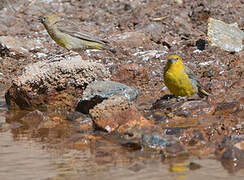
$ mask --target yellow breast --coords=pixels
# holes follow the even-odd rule
[[[171,66],[164,74],[164,81],[166,86],[167,86],[171,93],[172,93],[176,96],[180,96],[184,97],[185,96],[189,96],[196,93],[197,90],[196,90],[192,84],[192,83],[188,76],[181,67],[175,66]]]

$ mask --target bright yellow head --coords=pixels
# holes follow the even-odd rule
[[[181,57],[177,55],[170,55],[168,58],[168,60],[165,68],[166,72],[169,68],[173,67],[184,68],[184,65]]]
[[[45,25],[46,26],[50,26],[57,22],[59,19],[55,14],[47,14],[39,17],[39,21]]]

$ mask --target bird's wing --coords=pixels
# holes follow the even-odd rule
[[[94,42],[100,43],[102,44],[107,43],[107,41],[102,39],[97,38],[91,35],[87,32],[82,30],[77,26],[73,23],[68,21],[61,20],[63,21],[59,21],[54,24],[56,25],[58,30],[62,32],[70,35],[71,36],[84,40]]]
[[[184,68],[184,72],[187,74],[190,79],[196,81],[198,86],[198,83],[200,86],[200,83],[196,76],[193,72],[189,67],[185,66]]]
[[[195,84],[196,85],[198,89],[198,93],[200,97],[209,96],[210,94],[205,90],[204,89],[204,88],[199,81],[196,76],[193,72],[189,67],[185,66],[184,71],[188,76],[191,80],[193,84],[194,82]]]

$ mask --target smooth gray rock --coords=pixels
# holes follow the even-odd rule
[[[114,95],[120,95],[125,97],[130,101],[132,101],[136,99],[138,94],[138,91],[134,88],[128,86],[118,82],[110,81],[106,80],[108,81],[95,81],[88,85],[83,94],[82,100],[88,100],[96,96],[99,96],[103,98],[107,98]]]
[[[216,46],[227,51],[233,52],[239,52],[243,49],[243,45],[242,42],[244,38],[244,33],[243,31],[239,29],[237,24],[227,24],[222,21],[216,19],[210,18],[209,17],[208,24],[208,38],[210,41],[212,46]]]
[[[93,108],[96,104],[101,103],[103,100],[115,95],[122,96],[129,100],[130,101],[135,101],[138,95],[138,91],[134,88],[128,86],[118,82],[110,81],[106,80],[104,81],[95,81],[88,85],[84,91],[83,94],[82,98],[77,107],[76,110],[81,112],[84,113],[89,113],[89,109]]]

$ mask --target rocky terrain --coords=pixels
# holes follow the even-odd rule
[[[244,62],[244,51],[228,51],[211,44],[208,35],[208,18],[212,18],[220,20],[228,24],[237,23],[240,30],[244,30],[244,0],[228,1],[223,1],[157,0],[150,1],[144,0],[109,0],[99,1],[75,0],[63,1],[57,0],[15,1],[8,0],[0,6],[0,86],[5,95],[9,110],[6,114],[6,122],[15,137],[26,135],[29,138],[34,138],[48,144],[50,148],[64,148],[82,150],[88,148],[94,149],[96,156],[111,157],[115,159],[130,159],[130,153],[138,152],[142,159],[153,158],[155,154],[165,162],[184,159],[193,156],[201,158],[214,158],[220,161],[229,172],[236,172],[244,167]],[[56,44],[49,36],[42,24],[37,20],[40,15],[51,12],[55,13],[61,17],[75,22],[82,28],[101,38],[108,40],[111,46],[116,49],[116,53],[93,50],[88,50],[81,56],[73,52],[69,52]],[[163,71],[168,55],[179,54],[185,63],[192,69],[206,89],[211,92],[211,96],[202,99],[196,96],[180,101],[170,97],[170,93],[163,81]],[[0,129],[7,126],[0,125]]]

